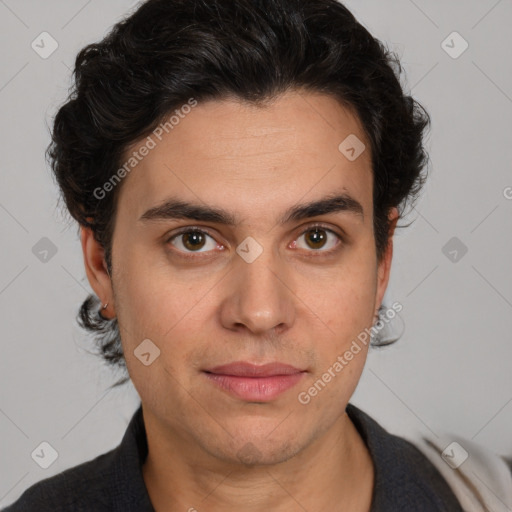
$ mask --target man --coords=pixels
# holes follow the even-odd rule
[[[350,402],[363,370],[369,345],[367,333],[381,313],[393,255],[393,234],[405,205],[417,196],[425,179],[426,156],[421,140],[430,118],[417,102],[403,93],[392,67],[399,62],[335,0],[211,0],[149,0],[114,28],[102,42],[85,47],[76,58],[76,88],[57,114],[49,154],[68,209],[79,224],[86,272],[97,298],[89,297],[80,310],[81,323],[95,333],[106,360],[126,368],[142,401],[119,448],[33,486],[8,510],[224,511],[462,511],[460,493],[425,454],[407,440],[391,435]]]

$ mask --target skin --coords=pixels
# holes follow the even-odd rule
[[[337,510],[370,511],[375,469],[366,446],[345,410],[362,374],[367,354],[367,345],[306,406],[298,401],[298,393],[311,387],[348,348],[359,333],[373,324],[388,283],[393,249],[392,238],[399,212],[392,208],[388,247],[382,260],[377,262],[373,229],[372,179],[370,147],[358,118],[330,96],[297,90],[287,92],[263,109],[233,100],[201,102],[173,128],[122,182],[113,239],[112,280],[106,271],[103,250],[88,229],[82,229],[82,245],[87,276],[98,297],[109,304],[103,316],[118,318],[128,371],[142,402],[149,452],[142,473],[156,511],[304,511]],[[200,370],[239,360],[260,364],[278,360],[308,371],[299,384],[268,402],[249,402],[235,397],[211,383]],[[140,221],[141,214],[170,196],[227,209],[238,215],[241,222],[233,226],[187,220]],[[325,197],[334,191],[348,193],[364,206],[364,218],[349,212],[331,213],[282,225],[276,220],[289,207]],[[354,161],[349,161],[337,148],[350,133],[366,143],[366,150]],[[262,254],[250,265],[236,253],[236,247],[250,235],[264,248]],[[194,252],[184,235],[168,241],[180,228],[194,226],[208,231],[203,246]],[[162,351],[150,366],[143,365],[133,352],[148,337]],[[321,221],[327,239],[324,246],[307,245],[308,230],[313,223]],[[345,241],[337,240],[335,233],[345,234]],[[189,252],[191,260],[179,255]]]

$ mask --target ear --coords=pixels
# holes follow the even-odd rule
[[[85,268],[89,283],[100,300],[102,304],[108,303],[107,309],[101,309],[101,315],[107,318],[113,318],[115,314],[115,309],[111,279],[108,272],[105,257],[104,250],[100,243],[95,240],[92,230],[83,226],[80,227],[81,238],[81,242]]]
[[[381,261],[378,266],[377,277],[376,311],[376,314],[381,305],[389,280],[393,254],[393,237],[399,215],[397,208],[393,207],[390,211],[388,217],[390,224],[388,234],[388,240],[386,248]]]

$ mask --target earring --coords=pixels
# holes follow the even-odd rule
[[[108,302],[104,304],[102,308],[104,310],[107,308],[108,304]]]

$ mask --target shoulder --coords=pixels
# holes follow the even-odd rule
[[[147,454],[147,443],[143,419],[142,407],[140,405],[132,417],[121,442],[116,448],[35,484],[28,488],[15,503],[6,508],[3,512],[105,512],[109,511],[124,512],[154,511],[143,479],[142,466]]]
[[[110,498],[109,487],[112,477],[112,469],[117,448],[93,459],[66,470],[58,474],[35,483],[20,496],[16,502],[6,508],[1,512],[50,512],[67,512],[71,510],[78,512],[94,511],[99,512],[111,510],[109,503]]]
[[[400,436],[390,433],[367,414],[350,403],[347,412],[360,432],[368,446],[375,464],[376,471],[375,494],[376,510],[443,510],[473,512],[510,512],[512,508],[512,460],[496,454],[475,442],[449,432],[444,432],[426,435],[418,431]]]
[[[425,510],[434,511],[449,510],[453,512],[462,510],[459,498],[433,462],[418,448],[417,444],[403,437],[389,433],[386,437],[387,448],[380,450],[380,473],[377,483],[381,487],[380,491],[382,502],[386,504],[389,510]],[[382,477],[385,472],[387,477]]]
[[[347,412],[359,431],[367,445],[374,463],[375,477],[373,502],[374,510],[378,511],[399,510],[420,510],[462,512],[459,502],[454,492],[435,466],[431,462],[427,456],[418,449],[416,445],[407,439],[393,434],[384,429],[379,423],[366,413],[352,404],[348,405]]]

